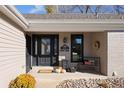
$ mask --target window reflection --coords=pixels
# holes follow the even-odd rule
[[[55,37],[54,42],[54,55],[57,55],[57,39]]]
[[[42,38],[41,43],[41,54],[44,55],[50,55],[50,39],[44,38]]]
[[[37,38],[35,38],[35,55],[37,55]]]
[[[72,36],[72,61],[78,62],[83,60],[82,59],[83,55],[82,56],[83,51],[82,40],[82,36]]]

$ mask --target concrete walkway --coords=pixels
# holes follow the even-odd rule
[[[82,72],[68,73],[69,72],[65,73],[36,73],[38,72],[31,70],[33,71],[28,72],[31,74],[35,77],[37,82],[36,87],[39,88],[55,88],[56,86],[57,85],[64,80],[71,79],[77,79],[86,78],[84,79],[91,78],[106,78],[106,76],[104,76],[97,74],[93,73],[89,73],[83,72],[82,74]]]

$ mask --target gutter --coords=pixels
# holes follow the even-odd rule
[[[1,5],[0,7],[0,11],[4,14],[11,19],[25,30],[28,28],[29,24],[25,18],[18,12],[14,6],[6,5]]]
[[[30,23],[43,24],[47,24],[45,23],[51,24],[49,23],[56,24],[60,24],[64,23],[65,25],[65,23],[69,24],[67,23],[74,24],[79,24],[77,23],[82,24],[124,24],[124,19],[28,19],[29,24]]]

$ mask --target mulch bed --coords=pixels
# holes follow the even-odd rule
[[[67,80],[62,81],[59,85],[56,86],[56,88],[124,88],[124,78],[108,78],[104,79],[79,79],[71,80],[73,79]]]

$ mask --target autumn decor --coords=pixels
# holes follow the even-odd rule
[[[20,75],[16,78],[16,79],[11,81],[9,85],[9,88],[34,88],[36,83],[36,81],[34,77],[29,74],[22,74]]]
[[[99,41],[95,41],[94,46],[95,49],[99,49],[100,47],[100,42]]]

